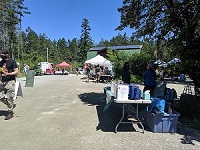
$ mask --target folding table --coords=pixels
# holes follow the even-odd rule
[[[114,99],[115,104],[116,103],[118,103],[122,104],[122,116],[120,120],[116,126],[115,129],[115,133],[117,133],[117,129],[119,125],[119,124],[128,123],[134,123],[138,124],[139,123],[142,127],[143,131],[141,132],[144,133],[144,127],[141,121],[138,116],[139,111],[138,110],[138,105],[141,104],[150,104],[151,102],[151,100],[146,100],[142,99],[136,100],[131,100],[127,99],[127,100]],[[137,104],[136,111],[136,121],[132,121],[132,120],[128,122],[123,122],[122,120],[124,119],[125,109],[125,104]]]
[[[138,116],[139,110],[138,106],[140,105],[138,104],[149,104],[153,101],[149,100],[140,99],[138,100],[129,100],[131,99],[124,100],[116,99],[114,96],[114,95],[108,87],[105,87],[104,89],[104,93],[106,97],[106,106],[105,104],[103,112],[105,112],[113,102],[116,103],[122,104],[122,116],[120,120],[116,126],[115,129],[115,133],[117,133],[117,129],[119,125],[119,124],[126,123],[135,123],[139,124],[138,123],[142,126],[143,132],[144,134],[144,127]],[[124,116],[125,112],[125,105],[128,104],[134,104],[138,105],[136,107],[136,118],[133,118],[137,120],[135,121],[123,122],[122,120],[124,119],[125,115]]]

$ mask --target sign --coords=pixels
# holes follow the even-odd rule
[[[34,82],[35,70],[29,70],[27,71],[26,82],[25,87],[33,87]]]
[[[14,101],[17,97],[18,96],[22,96],[23,98],[23,91],[22,93],[21,83],[18,81],[16,81],[15,88],[15,92]]]

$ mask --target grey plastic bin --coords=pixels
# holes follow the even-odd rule
[[[147,126],[152,132],[159,133],[163,132],[166,133],[173,133],[177,131],[177,126],[178,118],[180,115],[181,114],[175,111],[174,110],[172,114],[164,113],[163,115],[151,113],[149,111],[147,114]]]

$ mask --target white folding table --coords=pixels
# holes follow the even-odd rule
[[[143,131],[141,132],[144,133],[144,127],[138,116],[138,105],[141,104],[150,104],[151,102],[151,100],[146,100],[142,99],[136,100],[131,100],[127,99],[127,100],[114,99],[115,104],[116,103],[118,103],[122,104],[123,108],[122,109],[122,116],[120,120],[116,126],[115,129],[115,133],[117,133],[117,129],[119,125],[119,124],[128,123],[134,123],[138,124],[139,123],[142,127]],[[136,121],[123,122],[122,120],[124,119],[125,109],[125,104],[137,104],[136,111]]]

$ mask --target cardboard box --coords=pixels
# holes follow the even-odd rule
[[[177,128],[178,117],[180,116],[180,113],[179,113],[175,111],[174,110],[172,114],[164,113],[164,115],[161,115],[148,112],[147,115],[147,126],[152,132],[159,133],[172,133],[176,132]]]

